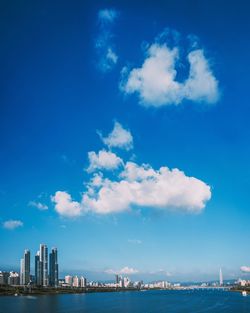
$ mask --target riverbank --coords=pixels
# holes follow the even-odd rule
[[[241,292],[246,291],[247,295],[250,295],[250,288],[248,285],[247,287],[235,286],[236,287],[232,287],[231,286],[230,291],[236,292],[240,292],[243,293]]]
[[[48,288],[29,287],[19,286],[4,286],[0,287],[0,296],[4,296],[8,295],[10,296],[17,295],[46,295],[67,294],[79,294],[84,293],[105,292],[117,292],[134,291],[138,291],[138,289],[136,288],[121,288],[101,287],[97,287],[75,288]]]

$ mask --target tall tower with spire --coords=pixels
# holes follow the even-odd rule
[[[219,276],[219,283],[221,287],[223,284],[223,277],[222,270],[220,267]]]

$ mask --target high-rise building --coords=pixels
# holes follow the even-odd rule
[[[85,277],[81,276],[80,281],[80,287],[85,288],[87,285],[87,279]]]
[[[222,270],[220,267],[219,276],[219,283],[221,287],[223,284],[223,277]]]
[[[24,253],[24,284],[27,285],[30,283],[30,252],[29,250],[25,250]]]
[[[20,285],[24,285],[24,260],[23,257],[20,261]]]
[[[25,250],[24,253],[24,257],[21,259],[20,264],[20,284],[23,285],[28,285],[30,282],[30,252],[29,250]]]
[[[72,278],[72,276],[68,275],[66,276],[65,277],[65,283],[70,286],[72,286],[72,281],[73,283]]]
[[[115,278],[115,283],[118,284],[119,284],[119,277],[116,273]]]
[[[42,268],[42,286],[48,286],[49,282],[48,277],[48,249],[46,245],[44,244],[40,244],[40,250],[39,252],[40,256],[40,260]]]
[[[129,278],[128,277],[124,277],[123,279],[124,283],[124,287],[127,288],[131,286],[131,282]]]
[[[52,250],[49,256],[49,282],[50,286],[58,287],[58,257],[57,250],[56,248],[52,248]]]
[[[40,252],[39,250],[35,256],[35,284],[38,286],[42,286],[42,262],[40,260]]]
[[[124,280],[122,276],[120,276],[119,279],[119,287],[124,288]]]

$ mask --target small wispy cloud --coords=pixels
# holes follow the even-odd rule
[[[40,202],[32,201],[31,200],[28,204],[29,206],[37,208],[39,210],[43,211],[48,210],[48,206],[47,205]]]
[[[150,271],[149,274],[154,275],[161,275],[169,277],[172,276],[172,273],[163,269],[161,269],[154,271]]]
[[[100,131],[97,132],[104,144],[108,146],[110,148],[118,148],[122,149],[129,150],[133,148],[133,138],[131,132],[127,129],[122,126],[119,122],[115,121],[113,130],[109,133],[107,137],[104,137]]]
[[[136,245],[141,244],[142,244],[142,241],[138,239],[128,239],[128,242],[132,244],[138,244]]]
[[[69,166],[73,166],[75,164],[75,160],[71,159],[70,157],[65,154],[61,154],[63,155],[60,155],[60,159],[62,163]]]
[[[115,274],[126,275],[130,275],[137,274],[139,271],[137,269],[131,268],[127,266],[125,266],[125,267],[119,270],[109,269],[105,271],[105,273],[110,274]]]
[[[245,273],[250,273],[250,267],[248,266],[242,266],[241,265],[240,270]]]
[[[96,153],[94,151],[88,152],[89,166],[87,169],[87,172],[92,172],[98,170],[98,169],[111,170],[118,168],[119,166],[123,164],[123,160],[114,153],[110,151],[107,151],[103,149]]]
[[[98,19],[101,24],[109,23],[113,23],[118,16],[118,12],[114,9],[101,9],[103,10],[99,10],[98,15]]]
[[[114,9],[103,9],[98,12],[98,28],[99,34],[96,40],[95,45],[98,57],[98,68],[103,72],[107,72],[113,69],[116,64],[118,60],[117,52],[116,54],[115,50],[115,46],[113,42],[113,26],[115,21],[118,17],[118,12]]]
[[[15,229],[23,226],[23,222],[19,220],[7,220],[9,221],[5,221],[3,224],[3,227],[6,229],[10,230],[14,230]]]

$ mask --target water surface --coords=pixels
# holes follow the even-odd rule
[[[104,293],[82,294],[49,295],[33,296],[0,296],[0,313],[95,313],[112,313],[116,312],[123,313],[127,312],[138,313],[204,313],[221,313],[225,312],[230,313],[250,313],[250,296],[244,297],[239,293],[226,291],[207,291],[197,291],[156,291],[134,292],[122,292]]]

